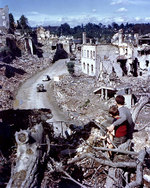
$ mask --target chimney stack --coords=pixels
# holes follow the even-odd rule
[[[84,44],[86,44],[86,32],[83,32],[82,36],[83,38],[82,37],[83,43]]]
[[[90,44],[92,44],[92,39],[90,39]]]

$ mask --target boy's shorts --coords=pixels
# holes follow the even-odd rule
[[[113,143],[114,143],[116,147],[117,145],[117,147],[122,144],[126,142],[127,141],[127,137],[125,136],[121,136],[123,137],[114,137]]]

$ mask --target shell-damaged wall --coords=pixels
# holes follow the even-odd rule
[[[9,11],[8,6],[3,7],[5,8],[0,8],[0,29],[3,28],[4,28],[8,29],[9,27]]]

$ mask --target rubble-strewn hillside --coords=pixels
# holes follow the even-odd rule
[[[101,99],[99,95],[94,95],[94,90],[99,87],[104,83],[97,81],[91,77],[80,73],[79,64],[76,68],[76,76],[72,77],[69,75],[65,75],[61,77],[59,82],[51,83],[51,87],[53,84],[54,90],[54,94],[59,105],[64,111],[68,111],[69,117],[76,121],[81,125],[88,122],[93,119],[100,123],[104,120],[109,120],[108,112],[108,108],[115,102],[113,97],[107,101]],[[118,80],[115,84],[118,85],[122,84],[127,85],[125,84],[130,84],[134,95],[139,99],[140,95],[143,93],[147,93],[150,85],[146,77],[123,77],[122,80]],[[148,105],[142,109],[136,122],[137,126],[136,128],[139,129],[148,123],[149,123],[150,110],[150,106]],[[150,145],[150,131],[148,127],[140,133],[135,133],[135,141],[140,138],[140,142],[145,143],[145,147]],[[140,149],[144,146],[136,144],[136,151]],[[146,136],[142,136],[144,133]]]
[[[0,62],[0,84],[1,88],[0,90],[1,94],[0,105],[0,110],[8,109],[12,108],[12,103],[17,90],[20,84],[37,72],[49,66],[50,65],[50,61],[42,58],[39,59],[37,56],[33,56],[28,54],[26,55],[25,55],[20,58],[16,58],[11,64],[7,64],[2,62]]]
[[[65,75],[61,76],[59,82],[55,82],[53,83],[54,87],[54,92],[58,103],[59,103],[60,107],[67,111],[69,111],[70,115],[74,119],[87,122],[90,119],[103,119],[105,115],[101,115],[102,111],[106,111],[107,114],[108,107],[114,102],[114,98],[107,100],[102,100],[99,95],[94,94],[94,91],[101,86],[106,85],[105,80],[101,81],[100,81],[93,77],[83,74],[80,70],[80,64],[76,64],[76,68],[75,76]],[[132,88],[132,92],[136,97],[138,101],[140,96],[143,93],[148,93],[150,85],[147,78],[141,77],[122,77],[122,80],[116,79],[113,83],[112,81],[112,85],[119,86],[124,86],[129,84]],[[102,116],[101,118],[99,117]]]
[[[75,120],[79,121],[81,123],[86,123],[93,119],[103,120],[107,112],[108,108],[106,104],[102,101],[101,100],[99,96],[96,95],[95,96],[93,92],[95,88],[96,84],[95,78],[94,80],[93,77],[89,77],[85,75],[81,75],[76,77],[66,76],[65,75],[61,78],[60,82],[54,83],[54,91],[57,101],[58,102],[60,107],[69,112],[70,117]]]

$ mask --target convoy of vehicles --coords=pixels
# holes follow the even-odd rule
[[[37,84],[37,88],[36,86],[37,90],[37,92],[41,92],[45,91],[44,86],[43,84]]]
[[[50,81],[51,79],[49,75],[44,75],[42,81]]]
[[[46,90],[43,83],[38,83],[36,87],[38,93],[39,92],[45,92]],[[49,75],[44,75],[42,80],[43,82],[46,81],[50,81],[51,79]]]

